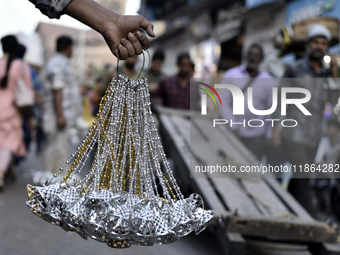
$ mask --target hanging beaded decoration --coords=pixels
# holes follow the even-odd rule
[[[198,194],[193,194],[188,198],[184,198],[171,170],[159,138],[152,113],[147,78],[132,80],[120,73],[110,84],[100,104],[100,110],[88,134],[76,151],[50,180],[40,187],[27,186],[28,199],[27,204],[33,213],[45,220],[61,227],[66,231],[74,231],[86,240],[88,236],[115,248],[128,248],[133,244],[140,245],[167,244],[175,241],[193,231],[197,234],[206,228],[218,214],[210,210],[205,210],[202,198]],[[97,144],[95,156],[91,168],[84,178],[80,178],[83,167]],[[63,170],[69,170],[61,183],[54,181]],[[161,195],[157,187],[161,187]]]

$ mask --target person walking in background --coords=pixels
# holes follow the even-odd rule
[[[244,94],[244,101],[248,102],[248,94],[247,89],[252,86],[253,92],[252,98],[254,108],[258,110],[267,110],[271,108],[272,104],[272,90],[275,85],[271,75],[259,69],[259,66],[264,56],[262,47],[260,44],[254,43],[249,48],[246,55],[247,59],[246,65],[242,65],[230,69],[225,73],[222,81],[226,84],[231,84],[236,86],[242,90]],[[219,109],[221,118],[228,120],[229,123],[238,123],[230,126],[231,129],[234,133],[253,154],[260,160],[266,149],[266,141],[271,138],[272,130],[270,124],[264,120],[270,118],[270,116],[259,116],[252,113],[246,104],[244,115],[233,115],[233,105],[232,95],[229,89],[220,89],[220,96],[223,104]],[[261,119],[265,124],[260,127],[252,127],[247,125],[248,121],[254,119]],[[241,124],[245,121],[245,125]]]
[[[155,102],[155,98],[159,85],[159,83],[163,76],[164,76],[161,70],[165,57],[164,52],[160,50],[157,50],[153,55],[152,57],[150,69],[147,74],[146,77],[148,81],[149,85],[150,96],[152,105],[153,106]]]
[[[97,79],[94,89],[94,92],[91,99],[92,103],[95,105],[94,116],[98,113],[100,101],[102,97],[103,97],[108,86],[111,82],[112,78],[118,75],[117,72],[117,68],[114,68],[110,65],[106,65],[103,70],[103,78],[101,78]],[[135,66],[138,60],[137,54],[136,56],[130,57],[126,60],[125,60],[120,68],[120,72],[127,76],[131,79],[136,80],[140,72],[139,72],[135,70]],[[141,74],[140,77],[143,77],[143,74]]]
[[[138,56],[136,54],[135,56],[127,58],[124,62],[122,66],[123,67],[120,67],[121,72],[125,75],[129,77],[130,79],[135,80],[136,80],[140,72],[135,70],[135,67],[138,60]],[[111,82],[112,76],[112,74],[109,81],[107,84],[108,84]],[[114,76],[117,76],[116,71]],[[140,77],[143,77],[141,73]]]
[[[32,135],[33,126],[34,118],[34,112],[33,110],[31,116],[23,116],[23,124],[24,140],[27,152],[28,151],[29,151]],[[23,60],[26,52],[26,47],[23,45],[19,43],[17,53],[17,58],[22,60],[23,61],[22,64],[25,65],[25,69],[29,69],[30,70],[31,78],[32,79],[32,74],[31,67]],[[35,95],[33,85],[34,87],[33,80],[32,81],[32,89],[31,93]]]
[[[62,164],[67,160],[68,156],[69,143],[68,142],[68,129],[75,126],[77,117],[81,115],[81,103],[80,90],[70,65],[70,59],[72,55],[73,42],[71,38],[67,36],[60,36],[56,42],[56,52],[50,59],[47,64],[42,76],[44,88],[43,117],[42,116],[43,128],[46,137],[45,162],[45,167],[44,171],[47,173],[55,173]]]
[[[36,153],[40,154],[42,150],[42,146],[45,140],[45,136],[43,130],[42,123],[43,101],[42,94],[43,96],[43,85],[40,79],[37,69],[31,65],[30,66],[31,74],[32,78],[33,86],[35,97],[34,113],[36,121],[35,124],[35,133]]]
[[[18,44],[17,40],[13,35],[2,37],[1,42],[4,55],[0,60],[0,138],[0,190],[4,189],[4,177],[12,160],[12,156],[25,156],[26,150],[23,139],[22,118],[18,109],[15,105],[19,80],[22,79],[28,88],[32,89],[30,72],[26,65],[24,65],[22,61],[17,58]],[[33,98],[33,94],[28,96]]]
[[[196,86],[191,88],[190,83],[190,76],[192,72],[192,63],[190,57],[188,53],[180,53],[177,58],[177,64],[179,71],[177,74],[172,76],[163,78],[160,82],[158,90],[156,96],[159,101],[158,103],[166,107],[188,110],[193,109],[199,109],[199,103],[200,103],[198,90]],[[196,98],[190,98],[190,96],[194,97]],[[192,88],[195,91],[191,91]]]
[[[314,161],[315,164],[323,169],[324,169],[326,165],[335,165],[340,163],[340,123],[337,115],[331,115],[327,120],[327,127],[326,136],[322,137],[319,143]],[[317,205],[319,209],[324,210],[329,206],[329,189],[331,185],[330,178],[338,179],[337,173],[332,173],[331,171],[327,173],[321,173],[315,172],[317,179],[312,179],[312,185],[311,185],[315,192],[314,193],[317,201]]]
[[[339,163],[340,155],[340,122],[338,121],[338,117],[335,115],[331,115],[327,120],[327,127],[326,136],[322,137],[319,143],[316,155],[314,161],[314,163],[319,164],[334,164]]]
[[[337,76],[337,67],[332,57],[331,68],[324,67],[323,59],[328,49],[331,38],[331,33],[326,27],[317,24],[310,27],[307,33],[306,53],[305,57],[298,60],[291,66],[285,70],[284,78],[301,78],[299,79],[284,79],[281,86],[286,87],[299,87],[307,89],[311,94],[311,98],[308,102],[304,103],[304,107],[310,112],[311,116],[307,116],[298,109],[293,104],[289,104],[286,108],[286,116],[280,116],[281,112],[281,105],[279,102],[277,110],[274,114],[274,119],[279,119],[283,117],[286,119],[294,119],[299,124],[294,127],[281,128],[276,124],[273,129],[272,143],[274,147],[278,147],[282,144],[286,158],[292,164],[298,166],[313,163],[316,155],[318,145],[322,135],[322,125],[324,106],[327,101],[334,105],[336,104],[339,96],[339,90],[336,86],[332,88],[330,81]],[[313,217],[317,217],[313,206],[309,180],[306,175],[296,176],[297,172],[290,181],[288,189],[297,200],[306,210],[310,212]],[[290,98],[301,98],[301,94],[290,93]]]

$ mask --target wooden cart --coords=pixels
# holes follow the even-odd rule
[[[276,247],[291,252],[285,253],[257,253],[261,254],[315,254],[319,255],[328,254],[340,254],[340,250],[336,243],[338,235],[338,227],[332,223],[326,223],[314,220],[306,210],[285,190],[273,176],[267,175],[265,179],[262,174],[257,174],[244,176],[221,173],[212,175],[205,173],[198,178],[190,178],[190,167],[201,165],[231,164],[236,166],[245,165],[251,166],[260,165],[258,161],[240,141],[225,127],[218,125],[214,128],[212,124],[212,119],[189,111],[175,110],[158,106],[160,129],[164,146],[168,155],[174,162],[175,175],[184,193],[195,192],[203,196],[205,207],[217,211],[222,217],[222,222],[215,222],[210,229],[216,236],[222,248],[223,253],[236,255],[251,254],[258,254],[254,252],[246,253],[248,248],[266,247],[270,250]]]

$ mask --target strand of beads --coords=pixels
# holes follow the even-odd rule
[[[143,78],[136,81],[129,80],[126,76],[120,75],[112,80],[100,104],[99,112],[87,136],[77,150],[55,175],[42,187],[28,187],[29,200],[27,204],[36,215],[66,230],[76,231],[84,240],[88,236],[98,241],[105,242],[111,247],[119,248],[128,247],[132,244],[145,245],[152,245],[156,243],[171,243],[193,231],[199,234],[215,217],[212,211],[203,210],[203,202],[199,195],[194,194],[185,199],[181,192],[165,155],[156,127],[151,110],[150,96],[147,81]],[[90,169],[83,179],[80,178],[82,172],[91,152],[96,147],[95,156]],[[52,182],[70,163],[71,166],[61,184]],[[159,185],[163,192],[158,192]]]

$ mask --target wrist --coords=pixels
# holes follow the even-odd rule
[[[117,23],[117,21],[121,15],[120,15],[101,6],[100,5],[100,10],[96,10],[98,11],[97,17],[96,15],[96,20],[93,25],[92,28],[101,34],[106,34],[104,33]]]
[[[99,32],[99,33],[103,35],[105,34],[113,27],[117,24],[117,21],[121,15],[115,13],[110,11],[111,13],[108,15],[113,18],[108,19],[106,18],[103,20],[101,22],[102,25],[97,29],[95,30]]]

